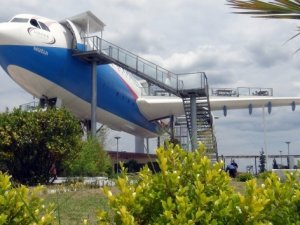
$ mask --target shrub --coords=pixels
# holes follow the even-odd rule
[[[237,178],[237,180],[241,182],[245,182],[254,178],[254,176],[250,173],[240,173]]]
[[[26,112],[16,108],[13,112],[7,113],[0,113],[0,167],[12,175],[13,179],[23,184],[34,185],[40,183],[47,183],[51,175],[49,171],[58,161],[62,161],[73,156],[77,151],[80,145],[81,137],[82,133],[79,121],[67,111],[64,109],[55,109],[39,110],[32,112]]]
[[[271,177],[269,176],[273,173],[270,171],[267,171],[260,173],[256,176],[260,179],[265,180],[269,177]]]
[[[43,200],[38,195],[41,194],[42,188],[41,186],[30,190],[24,186],[20,186],[16,188],[13,188],[9,176],[5,175],[0,172],[0,225],[28,225],[26,224],[46,225],[55,224],[53,213],[52,206],[45,207],[43,204]]]
[[[96,138],[89,137],[87,140],[82,143],[82,147],[79,151],[75,157],[65,161],[64,164],[68,176],[91,176],[110,175],[112,172],[112,166],[111,161],[107,153],[103,148],[103,147]]]
[[[167,150],[161,148],[157,150],[158,163],[161,169],[160,173],[154,174],[146,167],[140,172],[135,182],[131,181],[126,174],[124,170],[116,183],[119,189],[119,191],[115,197],[108,188],[103,188],[104,192],[108,198],[112,212],[101,211],[98,215],[99,224],[123,224],[127,225],[140,224],[210,224],[214,225],[225,224],[243,224],[247,225],[258,224],[299,224],[300,218],[300,184],[295,181],[297,175],[288,175],[288,180],[284,183],[280,182],[277,176],[273,174],[268,177],[262,186],[258,186],[255,179],[246,182],[246,190],[244,195],[234,192],[229,182],[231,178],[222,170],[223,162],[212,164],[207,157],[203,155],[203,147],[201,146],[199,150],[191,153],[185,151],[177,146],[168,145]]]

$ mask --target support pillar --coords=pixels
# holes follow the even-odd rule
[[[170,118],[170,135],[171,137],[170,136],[171,141],[175,141],[174,125],[174,117],[173,114]]]
[[[254,157],[255,161],[255,175],[259,174],[258,173],[257,168],[257,156]]]
[[[197,112],[196,97],[194,96],[190,98],[191,117],[191,139],[192,151],[194,151],[198,148],[197,137]]]
[[[161,139],[159,135],[157,138],[157,148],[161,147],[160,146]]]
[[[149,138],[146,138],[146,153],[149,154]]]
[[[137,136],[135,136],[135,153],[144,153],[144,138]]]
[[[268,156],[267,141],[267,136],[266,125],[265,110],[265,106],[263,106],[263,124],[264,140],[264,151],[266,158],[266,171],[270,170],[269,169],[268,158],[269,158]]]
[[[91,135],[95,137],[96,135],[96,117],[97,99],[97,69],[96,71],[97,65],[95,61],[93,61],[92,66],[92,88],[91,111]]]

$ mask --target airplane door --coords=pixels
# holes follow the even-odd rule
[[[74,23],[69,20],[66,20],[67,24],[67,26],[71,32],[73,36],[73,40],[72,45],[73,49],[82,50],[84,50],[84,45],[83,40],[80,35],[80,28],[75,25]]]

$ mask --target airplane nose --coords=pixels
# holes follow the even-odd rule
[[[1,46],[4,42],[4,39],[6,39],[5,34],[6,33],[5,30],[5,24],[7,23],[0,23],[0,44]]]
[[[0,23],[0,45],[4,45],[11,44],[13,40],[12,31],[9,27],[9,23]]]

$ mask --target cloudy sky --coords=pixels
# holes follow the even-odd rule
[[[176,73],[199,71],[203,71],[207,74],[210,87],[261,87],[274,88],[274,96],[300,96],[300,53],[293,54],[300,46],[300,38],[284,43],[296,33],[298,21],[281,21],[249,18],[249,16],[232,14],[232,9],[226,5],[226,0],[174,0],[170,1],[152,0],[61,0],[40,1],[36,0],[0,0],[0,21],[6,21],[16,14],[23,13],[31,13],[59,20],[90,10],[107,25],[104,32],[104,39],[119,45]],[[251,117],[246,110],[229,111],[226,118],[222,116],[222,112],[215,113],[219,118],[215,124],[219,150],[220,154],[228,155],[241,154],[257,154],[264,145],[264,137],[262,121],[262,109],[256,109]],[[266,116],[266,122],[267,132],[266,136],[268,153],[279,154],[280,150],[287,153],[287,146],[284,142],[288,140],[292,142],[290,146],[290,154],[300,154],[300,106],[293,113],[290,108],[280,108],[272,110],[272,114]],[[2,111],[7,107],[11,108],[20,104],[32,101],[33,98],[15,84],[1,69],[0,74],[0,110]],[[120,150],[128,150],[133,149],[133,139],[128,137],[126,143],[124,138],[120,140]],[[112,137],[108,148],[114,149],[115,145]]]

